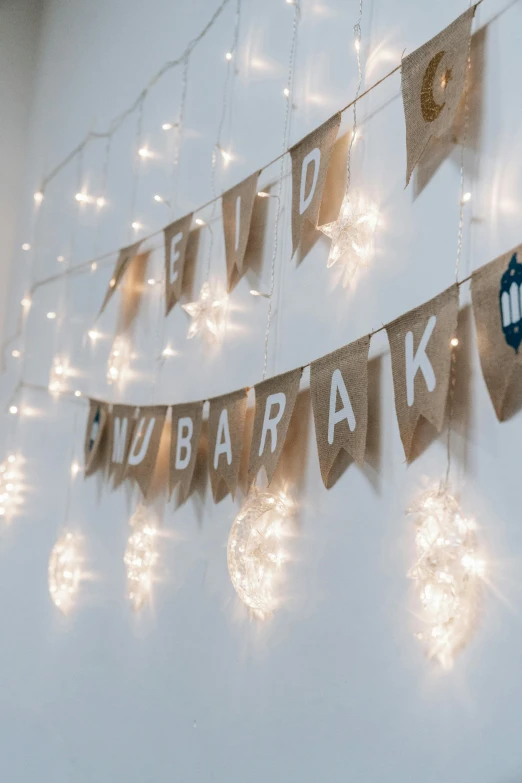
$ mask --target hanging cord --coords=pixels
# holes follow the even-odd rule
[[[96,229],[94,245],[94,256],[98,253],[99,240],[102,209],[106,202],[106,198],[108,175],[112,142],[112,138],[110,135],[106,141],[103,166],[102,170],[101,187],[101,198],[103,199],[102,204],[98,204],[98,210],[96,224]]]
[[[172,216],[173,218],[177,208],[177,187],[179,175],[179,163],[182,143],[183,139],[186,103],[188,87],[188,72],[190,61],[190,56],[188,53],[183,61],[182,76],[181,97],[176,126],[176,136],[173,160],[172,193],[171,202]]]
[[[135,219],[136,205],[140,172],[141,167],[139,163],[139,151],[141,148],[143,124],[144,103],[146,96],[145,92],[139,104],[136,128],[136,141],[135,139],[136,154],[134,164],[133,176],[131,189],[130,218],[127,234],[129,242],[132,237],[132,233],[134,229],[132,225]]]
[[[354,102],[353,103],[353,126],[347,155],[346,178],[345,193],[349,189],[351,178],[351,159],[352,149],[355,142],[357,129],[357,102],[359,98],[362,85],[363,75],[361,61],[361,26],[363,11],[363,0],[359,1],[359,16],[357,22],[354,26],[353,30],[354,32],[355,46],[357,58],[358,74],[358,78]]]
[[[460,153],[460,193],[458,234],[455,270],[455,282],[459,286],[459,275],[461,262],[463,243],[464,213],[464,191],[465,179],[464,175],[465,149],[467,141],[469,118],[469,91],[471,87],[470,79],[471,59],[471,35],[468,43],[467,64],[465,87],[464,125]],[[458,342],[454,345],[452,339],[451,350],[450,384],[448,406],[448,424],[446,449],[447,453],[447,464],[444,482],[441,486],[441,491],[448,489],[451,466],[451,450],[454,412],[456,377],[456,354]]]
[[[275,160],[281,159],[281,164],[276,198],[277,202],[275,219],[274,236],[270,275],[270,286],[268,296],[267,323],[265,333],[263,369],[262,379],[265,380],[266,376],[268,359],[270,330],[271,330],[275,276],[275,266],[277,257],[279,233],[279,227],[281,212],[281,201],[284,176],[285,156],[288,145],[289,125],[293,99],[295,52],[297,41],[297,35],[300,12],[299,0],[295,0],[294,12],[286,91],[286,100],[283,133],[282,154]]]
[[[69,473],[67,485],[65,504],[64,524],[64,528],[67,528],[69,518],[71,501],[72,488],[72,484],[76,474],[73,475],[73,467],[76,448],[76,439],[80,409],[77,407],[74,414],[74,420],[70,454]]]

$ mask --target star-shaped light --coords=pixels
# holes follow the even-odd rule
[[[228,297],[226,293],[211,288],[210,284],[207,280],[202,286],[198,300],[181,306],[191,316],[192,322],[187,335],[189,339],[200,333],[204,334],[214,340],[216,340],[224,330]]]
[[[373,253],[374,236],[378,221],[378,214],[374,206],[366,202],[360,197],[350,198],[346,192],[345,194],[337,220],[319,227],[322,232],[332,240],[327,264],[328,269],[340,260],[345,265],[344,286],[353,282],[361,266],[367,265]]]

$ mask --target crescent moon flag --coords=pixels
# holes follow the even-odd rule
[[[409,183],[413,170],[421,158],[431,137],[440,137],[452,127],[462,95],[466,85],[471,27],[477,5],[473,5],[445,29],[425,44],[403,59],[401,73],[401,79],[406,128],[407,168],[405,185]]]

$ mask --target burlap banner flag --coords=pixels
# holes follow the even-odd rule
[[[456,331],[458,312],[458,287],[454,285],[428,302],[398,318],[386,327],[390,344],[396,412],[406,459],[410,457],[413,437],[419,417],[423,416],[440,431],[443,425],[451,364],[451,340]]]
[[[103,312],[125,272],[129,264],[138,254],[141,241],[140,241],[120,250],[118,258],[100,311],[100,315]]]
[[[103,447],[104,443],[106,426],[108,417],[108,407],[106,403],[93,399],[89,399],[89,408],[84,445],[84,473],[85,477],[90,476],[102,466],[103,462]]]
[[[169,472],[169,490],[170,496],[179,482],[181,486],[180,497],[183,502],[188,496],[196,462],[201,431],[203,402],[199,402],[183,404],[172,406],[171,441],[171,448]]]
[[[186,248],[192,221],[192,213],[191,213],[167,226],[164,230],[165,256],[165,313],[167,316],[181,297]]]
[[[113,405],[108,424],[108,442],[107,453],[108,475],[113,478],[115,488],[122,483],[136,423],[136,419],[135,415],[137,411],[136,407],[128,405]]]
[[[209,470],[213,496],[216,503],[221,486],[223,482],[233,497],[237,486],[241,455],[247,403],[247,391],[243,389],[210,400],[208,431],[209,451]]]
[[[222,195],[222,208],[227,274],[228,290],[230,290],[235,270],[241,275],[243,268],[243,263],[248,240],[254,204],[257,193],[258,171]]]
[[[504,419],[504,405],[515,368],[522,365],[521,355],[519,350],[522,340],[522,244],[513,250],[506,253],[473,273],[471,284],[472,303],[476,327],[479,353],[483,375],[498,419]]]
[[[367,373],[368,352],[371,337],[365,336],[359,340],[311,363],[310,386],[321,474],[324,485],[328,486],[329,473],[341,449],[345,449],[352,458],[361,466],[364,462],[367,427],[368,388]]]
[[[340,112],[334,116],[290,149],[292,164],[292,235],[293,253],[298,248],[305,218],[316,227],[318,219],[324,185],[333,146],[336,140],[341,118]]]
[[[474,5],[436,36],[402,60],[401,78],[406,128],[407,165],[406,184],[408,184],[414,168],[422,156],[431,137],[439,137],[449,130],[453,124],[466,81],[469,45],[473,17],[475,13],[476,5]]]
[[[269,484],[273,476],[285,440],[298,393],[302,370],[300,368],[269,379],[260,383],[255,386],[255,412],[249,464],[249,472],[248,476],[249,484],[254,481],[260,469],[264,466]]]
[[[159,405],[140,408],[138,417],[137,417],[125,468],[123,477],[135,478],[144,496],[147,495],[156,464],[160,442],[167,411],[167,406]]]

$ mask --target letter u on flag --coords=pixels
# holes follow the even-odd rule
[[[370,337],[366,336],[357,341],[311,363],[310,386],[320,468],[324,485],[328,486],[329,472],[342,448],[361,466],[364,462],[367,426],[368,389],[367,378],[367,366]]]
[[[167,406],[159,405],[157,406],[149,406],[140,408],[136,420],[130,447],[127,458],[124,474],[124,478],[129,477],[136,480],[145,498],[147,495],[155,468],[167,411]]]
[[[298,247],[305,218],[315,227],[317,224],[324,185],[333,146],[337,137],[342,114],[338,113],[290,149],[292,164],[292,236],[293,254]]]
[[[255,413],[250,455],[248,480],[250,484],[254,481],[260,469],[264,466],[269,484],[272,479],[283,447],[298,393],[302,370],[300,368],[269,379],[260,383],[255,386]]]
[[[440,432],[443,425],[451,365],[451,340],[456,331],[458,312],[458,287],[454,285],[423,305],[410,311],[386,326],[390,346],[396,411],[400,433],[406,457],[410,458],[414,433],[420,416],[424,416]]]
[[[178,483],[182,486],[180,495],[182,502],[188,497],[197,457],[202,422],[203,402],[199,402],[183,404],[172,406],[170,468],[169,466],[169,494],[171,495]]]

